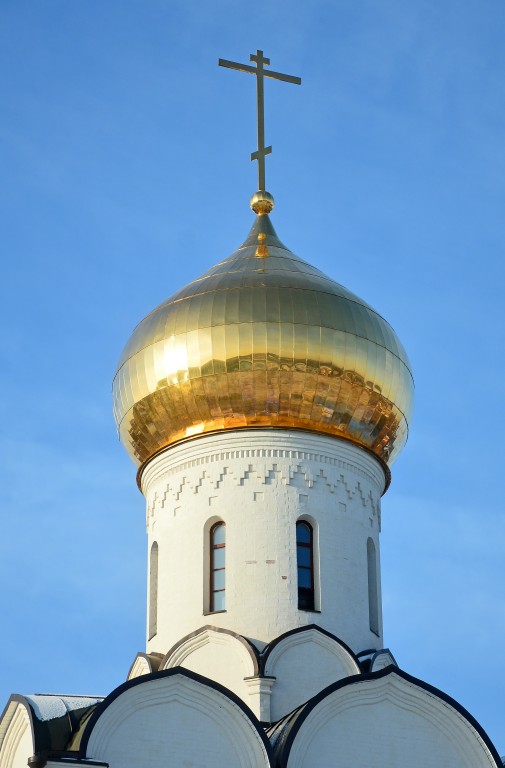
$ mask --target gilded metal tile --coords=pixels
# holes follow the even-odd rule
[[[173,295],[154,310],[135,329],[122,354],[113,384],[114,412],[122,442],[136,462],[142,465],[160,450],[186,438],[208,432],[254,426],[302,428],[350,440],[374,452],[384,462],[391,463],[406,442],[413,395],[413,383],[407,355],[389,324],[362,300],[289,251],[279,240],[267,215],[258,216],[243,247]],[[269,253],[266,258],[256,256],[259,233]]]

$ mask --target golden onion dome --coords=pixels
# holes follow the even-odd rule
[[[365,302],[287,249],[279,240],[267,214],[274,205],[265,196],[250,203],[258,214],[247,240],[234,253],[159,305],[136,327],[121,356],[113,384],[114,412],[120,438],[132,458],[142,466],[160,451],[184,439],[207,433],[244,428],[275,428],[304,429],[348,440],[373,452],[383,463],[390,464],[406,442],[413,395],[413,381],[406,352],[390,325]]]

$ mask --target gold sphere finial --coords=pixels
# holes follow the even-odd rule
[[[262,190],[259,190],[251,197],[250,204],[252,210],[258,215],[270,214],[274,207],[274,199],[272,195],[266,191]]]

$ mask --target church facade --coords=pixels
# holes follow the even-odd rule
[[[279,239],[270,219],[274,200],[263,188],[250,201],[256,219],[243,245],[157,307],[136,327],[123,352],[113,384],[114,411],[121,441],[138,467],[137,481],[145,498],[148,545],[146,648],[136,656],[123,684],[103,699],[84,696],[12,695],[0,719],[0,768],[60,768],[64,765],[147,768],[155,765],[228,768],[359,768],[502,768],[502,761],[480,724],[452,698],[399,668],[391,651],[383,646],[380,571],[381,500],[390,483],[390,465],[406,443],[414,387],[407,355],[391,326],[365,302],[290,251]],[[269,64],[259,50],[254,61]]]

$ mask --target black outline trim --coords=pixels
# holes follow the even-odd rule
[[[221,633],[229,635],[238,640],[245,647],[252,659],[254,673],[252,677],[256,677],[260,676],[260,654],[256,646],[249,640],[245,637],[228,629],[217,627],[213,625],[206,624],[193,632],[189,633],[173,645],[163,657],[160,663],[160,668],[164,668],[170,657],[176,650],[186,642],[196,637],[200,634],[207,630],[215,631],[217,633]]]
[[[356,654],[358,658],[371,655],[377,652],[379,650],[375,648],[371,648],[373,649],[366,649],[361,651]]]
[[[12,693],[0,717],[0,722],[3,720],[12,704],[24,706],[28,715],[34,752],[32,758],[40,757],[44,764],[49,759],[57,759],[61,755],[75,758],[78,753],[74,750],[70,750],[54,747],[54,741],[60,741],[64,738],[65,744],[69,744],[82,728],[82,720],[90,711],[98,708],[105,699],[81,708],[72,710],[67,708],[64,698],[95,699],[101,698],[90,695],[36,694],[25,695]],[[66,713],[50,720],[42,720],[38,718],[30,701],[30,696],[36,696],[59,699],[65,707]],[[81,712],[80,719],[76,717],[75,712]]]
[[[111,704],[124,693],[134,687],[145,684],[153,680],[180,675],[208,688],[212,689],[231,700],[243,713],[248,719],[259,735],[264,745],[270,766],[274,765],[272,747],[258,719],[248,706],[230,690],[216,682],[181,667],[177,667],[169,670],[163,670],[127,681],[116,688],[97,706],[85,728],[77,755],[80,760],[86,759],[86,751],[90,737],[97,722]]]
[[[142,658],[146,659],[149,667],[149,673],[143,673],[146,674],[150,674],[154,672],[158,671],[164,658],[163,654],[156,652],[145,653],[143,652],[138,652],[135,657],[131,665],[127,675],[127,680],[130,679],[130,675],[138,658]],[[157,659],[158,665],[153,669],[153,662],[156,662]]]
[[[393,654],[389,648],[382,648],[384,649],[377,650],[372,656],[370,660],[370,668],[372,668],[377,658],[381,655],[387,653],[389,654],[393,661],[392,664],[386,666],[396,666],[396,668],[400,668]]]
[[[304,721],[320,702],[341,688],[369,680],[373,681],[389,675],[396,675],[440,699],[451,707],[463,717],[473,728],[489,750],[496,763],[496,768],[503,768],[502,761],[489,737],[477,720],[460,704],[447,694],[442,691],[396,667],[390,666],[376,672],[348,677],[329,686],[296,710],[286,716],[286,727],[282,728],[274,748],[275,768],[287,768],[293,743]]]
[[[2,723],[8,712],[10,707],[14,703],[23,705],[27,711],[29,719],[32,738],[32,742],[34,750],[37,748],[33,721],[34,715],[33,710],[25,696],[18,694],[11,694],[0,716],[0,723]],[[16,710],[14,708],[9,724],[6,729],[5,734],[6,735],[8,731]],[[0,748],[3,746],[4,738],[0,744]]]
[[[362,669],[361,664],[356,654],[341,640],[335,635],[314,623],[295,628],[284,633],[279,636],[266,645],[261,654],[260,661],[260,675],[265,677],[265,669],[266,663],[271,653],[276,646],[289,636],[305,632],[309,630],[315,630],[329,638],[346,651],[352,658],[360,671]]]

